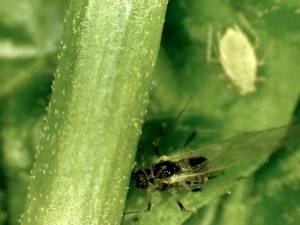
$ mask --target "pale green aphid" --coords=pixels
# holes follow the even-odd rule
[[[208,62],[216,62],[221,63],[225,74],[229,77],[232,82],[238,89],[240,94],[243,95],[256,91],[257,72],[258,62],[255,52],[255,50],[251,43],[245,34],[241,30],[237,25],[233,27],[229,27],[222,36],[219,33],[218,38],[218,56],[217,60],[212,59],[213,41],[213,32],[212,27],[209,27],[208,34],[208,39],[207,58]]]
[[[224,35],[220,38],[219,43],[219,47],[220,61],[224,70],[226,74],[231,80],[234,84],[239,90],[240,94],[243,95],[256,91],[257,71],[258,62],[256,56],[255,51],[251,43],[245,34],[237,27],[227,29]]]

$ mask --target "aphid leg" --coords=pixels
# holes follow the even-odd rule
[[[178,198],[176,198],[176,202],[179,207],[183,213],[184,212],[196,213],[196,210],[186,209],[182,203]]]
[[[206,59],[208,63],[219,63],[219,59],[218,58],[216,59],[217,58],[212,58],[212,50],[215,50],[216,53],[217,51],[213,43],[213,27],[211,25],[208,27],[207,38],[207,44],[206,55]]]
[[[147,192],[147,208],[143,211],[146,212],[150,212],[151,211],[152,203],[151,193],[148,191]]]
[[[192,192],[198,192],[203,191],[203,188],[199,187],[195,188],[194,189],[193,187]]]
[[[183,146],[185,148],[194,140],[197,135],[198,134],[196,130],[194,130],[188,137],[185,142]]]
[[[132,211],[124,212],[124,216],[132,214],[134,214],[147,213],[151,211],[152,204],[151,193],[147,192],[148,197],[147,198],[147,205],[146,209],[138,211]]]
[[[179,201],[177,194],[176,196],[176,192],[173,191],[171,192],[175,199],[178,206],[182,212],[190,212],[195,213],[195,210],[191,210],[186,208],[180,200]]]
[[[143,209],[143,212],[146,213],[151,211],[152,203],[151,192],[147,191],[147,207],[144,211]]]
[[[179,207],[182,211],[186,211],[186,209],[183,205],[181,201],[178,199],[176,199],[176,202]]]

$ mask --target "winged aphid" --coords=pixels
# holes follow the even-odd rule
[[[223,175],[230,169],[260,160],[267,157],[281,147],[283,138],[289,142],[300,139],[300,124],[295,124],[290,126],[284,126],[258,131],[248,132],[236,137],[213,144],[194,150],[185,149],[182,153],[174,156],[163,156],[151,165],[147,167],[141,167],[133,171],[132,176],[136,183],[136,187],[144,190],[151,191],[157,190],[162,191],[167,191],[180,190],[197,192],[209,188],[210,183],[213,179]],[[187,139],[183,146],[186,147],[198,136],[195,130]],[[177,199],[178,206],[185,211],[185,206]],[[223,179],[219,185],[226,184],[226,180]],[[151,205],[150,201],[146,211],[150,211]]]
[[[245,166],[260,160],[265,159],[278,149],[283,145],[300,139],[300,123],[296,124],[288,125],[257,131],[248,132],[239,132],[240,135],[201,147],[194,149],[188,147],[199,137],[201,137],[202,130],[194,130],[187,138],[182,147],[183,151],[178,151],[181,153],[171,156],[160,156],[159,152],[160,148],[159,144],[162,139],[164,139],[170,130],[166,129],[165,136],[160,137],[153,142],[153,150],[159,158],[149,166],[144,166],[144,160],[143,147],[140,148],[142,159],[142,164],[133,170],[132,176],[135,181],[136,187],[149,192],[157,190],[160,191],[167,191],[180,190],[196,192],[207,190],[214,186],[213,181],[217,178],[225,177],[224,175],[236,167]],[[188,106],[197,92],[197,90],[190,98],[179,113],[175,120],[175,123]],[[146,210],[131,212],[132,213],[150,211],[151,207],[151,198],[149,198],[148,204]],[[229,181],[225,179],[220,179],[218,186],[227,185]],[[181,210],[186,210],[182,203],[177,199],[176,201]],[[242,173],[241,176],[236,178],[237,182],[243,175]]]

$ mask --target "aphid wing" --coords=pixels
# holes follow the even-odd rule
[[[285,138],[286,142],[290,142],[296,139],[299,139],[300,129],[300,124],[296,124],[298,125],[293,125],[290,129],[290,131],[288,126],[270,129],[269,129],[253,133],[250,133],[237,138],[232,139],[218,145],[214,146],[210,149],[206,148],[203,154],[208,156],[208,166],[203,169],[199,169],[199,172],[210,171],[216,171],[224,169],[235,166],[241,165],[245,163],[250,163],[254,161],[264,159],[270,155],[280,147],[282,143],[282,139]],[[216,153],[214,154],[208,153],[208,151]]]
[[[168,181],[171,184],[179,183],[182,189],[194,191],[203,191],[209,189],[219,188],[225,185],[229,185],[243,178],[242,172],[234,173],[229,172],[229,170],[236,166],[242,166],[267,157],[268,156],[284,143],[288,144],[300,139],[299,135],[300,133],[300,124],[289,127],[282,127],[265,130],[258,132],[252,133],[220,143],[220,144],[213,145],[195,152],[192,157],[196,157],[195,153],[198,153],[198,157],[207,157],[207,161],[205,161],[197,167],[193,167],[180,174],[172,176]],[[281,141],[282,138],[287,141]]]
[[[188,173],[184,173],[179,175],[175,175],[171,177],[168,181],[168,183],[173,184],[181,184],[177,186],[181,189],[193,191],[202,191],[209,188],[214,187],[219,187],[223,185],[226,183],[228,184],[233,181],[227,180],[217,183],[218,184],[209,182],[214,178],[221,174],[217,172],[216,173],[206,174]]]
[[[201,156],[207,158],[206,166],[201,165],[192,168],[190,172],[197,173],[201,173],[201,174],[228,168],[246,163],[266,158],[281,146],[283,137],[285,141],[282,143],[288,143],[300,139],[299,135],[300,133],[300,123],[295,125],[268,129],[256,132],[246,133],[238,137],[223,141],[219,143],[207,146],[198,150],[173,157],[167,158],[172,161],[182,161]]]

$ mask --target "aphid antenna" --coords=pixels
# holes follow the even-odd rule
[[[144,146],[141,144],[139,144],[138,149],[140,153],[142,166],[144,169],[145,165],[145,161]]]
[[[183,146],[183,148],[186,148],[196,137],[198,133],[197,130],[194,130],[188,137],[185,142]]]
[[[178,114],[175,119],[175,123],[178,122],[179,119],[186,110],[194,98],[198,92],[199,92],[200,88],[197,88],[190,97],[183,107]]]
[[[256,32],[254,28],[253,28],[251,24],[242,12],[237,13],[238,19],[243,27],[251,34],[252,37],[253,35],[254,41],[254,46],[256,50],[259,46],[261,41],[260,42],[260,38],[259,36]]]
[[[218,51],[215,45],[214,44],[213,39],[214,41],[213,34],[213,26],[211,25],[208,26],[207,39],[207,43],[206,54],[206,58],[207,62],[212,63],[218,63],[219,65],[220,59],[218,58],[213,58],[212,55],[213,55],[212,51],[216,52],[217,53]],[[217,32],[217,36],[221,36],[219,32]]]
[[[154,151],[156,155],[156,156],[160,157],[159,148],[159,143],[168,136],[172,129],[174,129],[174,128],[178,122],[180,118],[187,109],[194,98],[197,94],[199,92],[200,88],[196,88],[192,95],[190,96],[188,100],[184,105],[175,118],[174,125],[172,126],[167,125],[166,130],[163,136],[161,137],[156,138],[153,142]]]

